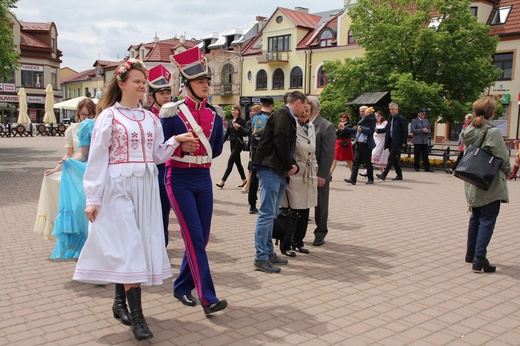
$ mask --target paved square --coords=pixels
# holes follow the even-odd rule
[[[520,191],[520,181],[509,181],[510,204],[503,204],[489,249],[489,258],[498,268],[494,274],[475,274],[464,260],[468,215],[461,181],[439,170],[431,174],[404,169],[404,181],[376,180],[374,185],[364,185],[362,177],[354,187],[342,181],[350,173],[343,163],[336,169],[331,186],[329,234],[323,247],[312,247],[314,225],[310,224],[306,239],[310,255],[297,254],[279,274],[267,274],[253,270],[255,215],[248,215],[247,196],[239,192],[240,179],[235,169],[222,190],[216,188],[212,236],[207,250],[218,297],[228,299],[229,308],[207,319],[200,306],[186,307],[173,298],[171,283],[143,289],[143,309],[154,338],[147,342],[135,341],[129,327],[112,318],[113,285],[95,286],[71,281],[75,261],[52,261],[48,258],[55,244],[34,234],[33,229],[43,171],[54,166],[64,153],[63,137],[37,137],[30,138],[0,138],[0,317],[0,345],[9,345],[220,345],[520,345],[520,240],[518,208],[514,207]],[[175,277],[180,265],[183,247],[173,211],[168,250]],[[224,171],[229,153],[228,142],[223,155],[214,161],[212,172],[213,181],[217,183]],[[244,164],[248,154],[242,153]]]

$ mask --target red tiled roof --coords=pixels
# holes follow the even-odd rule
[[[96,77],[96,69],[90,69],[88,70],[82,71],[76,74],[66,78],[60,80],[60,83],[72,82],[88,80],[92,77]]]
[[[278,9],[282,12],[298,27],[314,28],[317,25],[321,18],[321,16],[306,13],[298,11],[280,7]]]
[[[96,60],[94,64],[93,65],[94,67],[98,64],[103,67],[119,66],[122,62],[123,61],[110,61],[100,60]]]
[[[46,23],[32,22],[20,22],[21,28],[21,30],[30,31],[49,31],[52,25],[51,21]]]
[[[520,5],[518,0],[499,0],[494,9],[492,10],[487,22],[487,24],[491,26],[491,30],[490,34],[493,35],[505,36],[512,35],[520,35]],[[491,25],[493,19],[497,10],[501,7],[505,7],[506,6],[512,6],[511,11],[509,15],[505,24]]]
[[[46,44],[42,42],[34,37],[26,33],[22,32],[21,31],[20,38],[20,45],[22,46],[26,46],[38,48],[46,48],[50,49],[50,47]]]
[[[332,29],[337,32],[338,22],[338,17],[342,12],[342,11],[334,15],[332,19],[327,22],[324,22],[321,26],[313,28],[305,37],[301,40],[296,48],[299,49],[303,49],[307,47],[312,46],[318,45],[319,41],[319,36],[323,29],[328,28]],[[333,42],[337,41],[337,35],[336,37]]]
[[[169,39],[161,40],[157,42],[153,42],[143,43],[136,45],[131,45],[128,49],[138,50],[142,47],[145,47],[150,52],[143,58],[144,63],[153,61],[156,62],[169,62],[169,56],[173,54],[176,49],[181,46],[187,49],[191,48],[197,45],[199,42],[195,40],[185,40],[183,44],[179,38],[171,38]]]

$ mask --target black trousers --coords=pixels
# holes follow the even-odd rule
[[[231,153],[229,157],[227,167],[222,179],[225,182],[230,174],[234,164],[237,168],[239,173],[242,180],[245,180],[246,178],[245,174],[244,169],[241,163],[241,158],[240,154],[242,150],[242,145],[241,143],[237,141],[238,142],[232,142],[230,143],[231,147]]]
[[[318,202],[315,208],[314,215],[316,226],[314,233],[315,237],[325,238],[328,232],[328,225],[329,203],[329,195],[330,181],[327,181],[325,185],[317,188],[318,198]]]
[[[383,176],[386,177],[392,167],[395,169],[396,173],[397,176],[402,178],[402,170],[400,166],[401,152],[401,151],[400,147],[398,151],[397,151],[393,149],[390,151],[387,165],[383,173]]]
[[[368,180],[374,180],[373,171],[373,166],[371,161],[371,157],[372,151],[369,147],[367,143],[361,142],[357,142],[354,156],[353,167],[350,179],[355,182],[357,181],[358,171],[361,164],[365,164],[367,171],[367,176]]]
[[[259,187],[259,183],[258,179],[256,175],[256,170],[251,167],[251,174],[248,193],[248,204],[251,206],[256,206],[257,198],[258,200],[257,194]],[[256,147],[252,147],[250,153],[250,161],[253,162],[256,151]]]
[[[420,169],[420,160],[422,156],[423,165],[425,170],[430,170],[430,165],[428,155],[428,144],[414,144],[414,166],[415,170]]]

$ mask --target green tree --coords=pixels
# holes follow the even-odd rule
[[[15,4],[19,0],[0,0],[0,78],[8,79],[12,77],[12,73],[16,68],[17,62],[19,61],[19,57],[16,51],[16,46],[13,41],[13,35],[12,24],[9,19],[8,14],[11,8],[16,8]]]
[[[498,37],[488,35],[490,28],[483,23],[478,22],[469,10],[470,0],[388,0],[382,1],[358,0],[356,5],[350,9],[349,14],[352,19],[351,29],[359,45],[365,48],[365,57],[358,59],[347,59],[343,62],[330,62],[324,65],[331,81],[323,92],[322,103],[328,111],[338,112],[339,103],[365,92],[389,91],[393,101],[399,103],[401,114],[412,118],[418,108],[427,108],[431,116],[441,116],[440,122],[449,122],[462,119],[471,109],[471,104],[497,80],[499,73],[492,63],[492,58],[496,51]],[[342,100],[337,101],[332,98],[342,96]]]

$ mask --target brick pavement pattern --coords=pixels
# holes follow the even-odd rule
[[[113,285],[95,286],[71,281],[75,261],[49,261],[54,244],[32,232],[43,171],[54,166],[64,153],[62,137],[38,137],[29,138],[0,138],[0,297],[0,345],[242,345],[520,345],[520,301],[519,218],[513,205],[520,191],[520,181],[509,181],[511,204],[503,204],[489,250],[489,258],[498,268],[494,274],[475,274],[464,260],[468,215],[461,181],[439,170],[433,173],[404,170],[404,181],[376,181],[374,185],[349,185],[342,181],[349,173],[345,165],[338,166],[331,184],[329,232],[324,247],[311,247],[313,227],[310,223],[307,239],[310,255],[299,254],[278,274],[268,274],[253,270],[255,215],[249,215],[246,195],[239,193],[239,175],[234,170],[224,189],[215,188],[215,205],[211,240],[207,249],[218,297],[228,299],[229,305],[225,311],[206,318],[201,307],[186,307],[172,297],[172,282],[143,290],[143,309],[154,338],[144,342],[135,341],[129,328],[112,317]],[[180,265],[183,247],[175,217],[172,213],[168,251],[175,277]],[[226,144],[223,156],[214,161],[212,173],[215,182],[223,174],[230,148]]]

